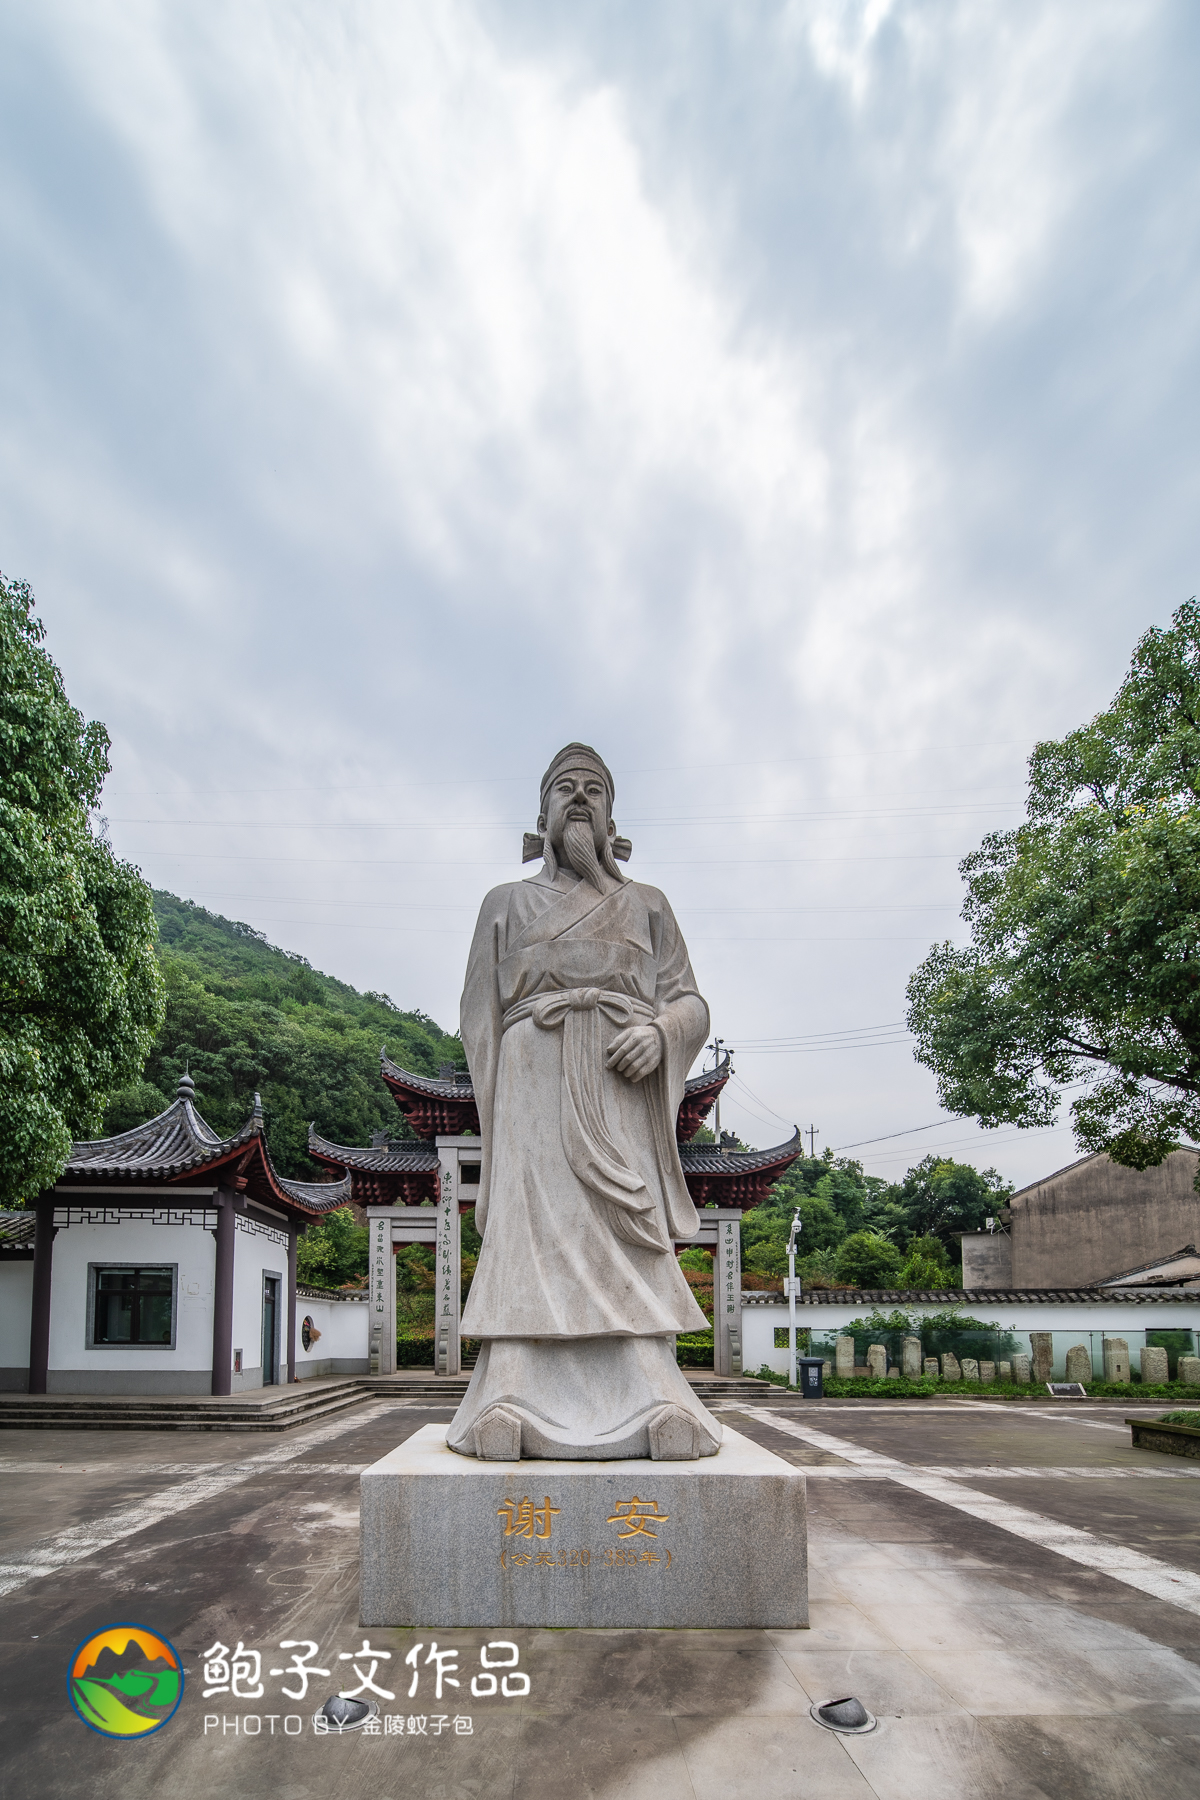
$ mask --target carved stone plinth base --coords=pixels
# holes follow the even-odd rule
[[[808,1624],[805,1486],[803,1472],[726,1427],[718,1453],[689,1462],[643,1460],[502,1462],[457,1456],[446,1447],[446,1427],[429,1424],[361,1476],[361,1618],[364,1625],[433,1628],[551,1627],[802,1628]]]

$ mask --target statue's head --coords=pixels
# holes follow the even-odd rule
[[[556,755],[542,779],[537,834],[526,834],[524,861],[542,855],[552,876],[563,862],[602,891],[606,880],[624,881],[615,859],[627,860],[631,849],[628,841],[617,836],[612,816],[615,789],[611,772],[591,746],[572,742]]]

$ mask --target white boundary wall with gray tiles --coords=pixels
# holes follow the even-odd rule
[[[301,1380],[334,1375],[357,1375],[369,1373],[369,1295],[365,1292],[321,1295],[298,1284],[296,1302],[296,1375]],[[305,1351],[302,1331],[305,1317],[309,1317],[322,1335]]]
[[[965,1301],[961,1306],[962,1315],[1013,1330],[1022,1341],[1017,1349],[1029,1351],[1028,1333],[1050,1331],[1053,1335],[1056,1378],[1064,1375],[1066,1349],[1077,1343],[1091,1348],[1096,1379],[1101,1378],[1100,1337],[1121,1336],[1128,1342],[1134,1369],[1148,1330],[1200,1330],[1200,1293],[1183,1299],[1134,1299],[1023,1301],[1018,1291],[1010,1298]],[[788,1305],[777,1294],[742,1292],[743,1370],[751,1375],[764,1365],[778,1373],[788,1372],[788,1350],[774,1346],[775,1328],[788,1328]],[[955,1304],[956,1292],[950,1289],[936,1301],[911,1302],[899,1296],[880,1301],[868,1296],[837,1303],[801,1304],[797,1309],[797,1329],[811,1331],[815,1340],[833,1337],[855,1320],[878,1310],[886,1314],[896,1310],[928,1317]]]

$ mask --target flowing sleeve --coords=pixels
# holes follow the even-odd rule
[[[509,889],[507,885],[489,893],[483,902],[470,950],[465,984],[460,1007],[460,1030],[474,1089],[481,1133],[481,1172],[478,1198],[475,1210],[476,1226],[482,1236],[485,1228],[489,1193],[493,1111],[501,1034],[501,1014],[497,968],[504,947]]]
[[[656,1025],[664,1044],[663,1060],[655,1074],[659,1097],[654,1109],[671,1234],[676,1240],[695,1236],[699,1229],[699,1219],[684,1180],[675,1133],[675,1124],[689,1069],[707,1039],[710,1020],[708,1005],[698,991],[687,948],[666,897],[654,890],[650,913],[651,932],[658,965],[655,997]]]

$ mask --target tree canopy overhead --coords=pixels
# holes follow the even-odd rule
[[[90,822],[109,768],[109,737],[102,724],[86,720],[68,701],[60,672],[42,645],[44,634],[28,585],[0,579],[0,1205],[18,1205],[55,1181],[68,1157],[72,1139],[96,1134],[102,1106],[113,1089],[137,1076],[162,1016],[162,982],[154,952],[155,930],[149,889],[132,866],[120,861]]]
[[[1059,742],[1038,743],[1030,759],[1027,822],[1013,831],[992,834],[963,864],[970,946],[937,945],[909,980],[909,1017],[918,1059],[936,1073],[941,1104],[990,1128],[1005,1122],[1031,1128],[1054,1122],[1065,1090],[1083,1084],[1071,1107],[1078,1146],[1139,1170],[1160,1162],[1181,1139],[1200,1141],[1200,608],[1191,600],[1178,609],[1168,629],[1152,628],[1140,640],[1112,706]]]

